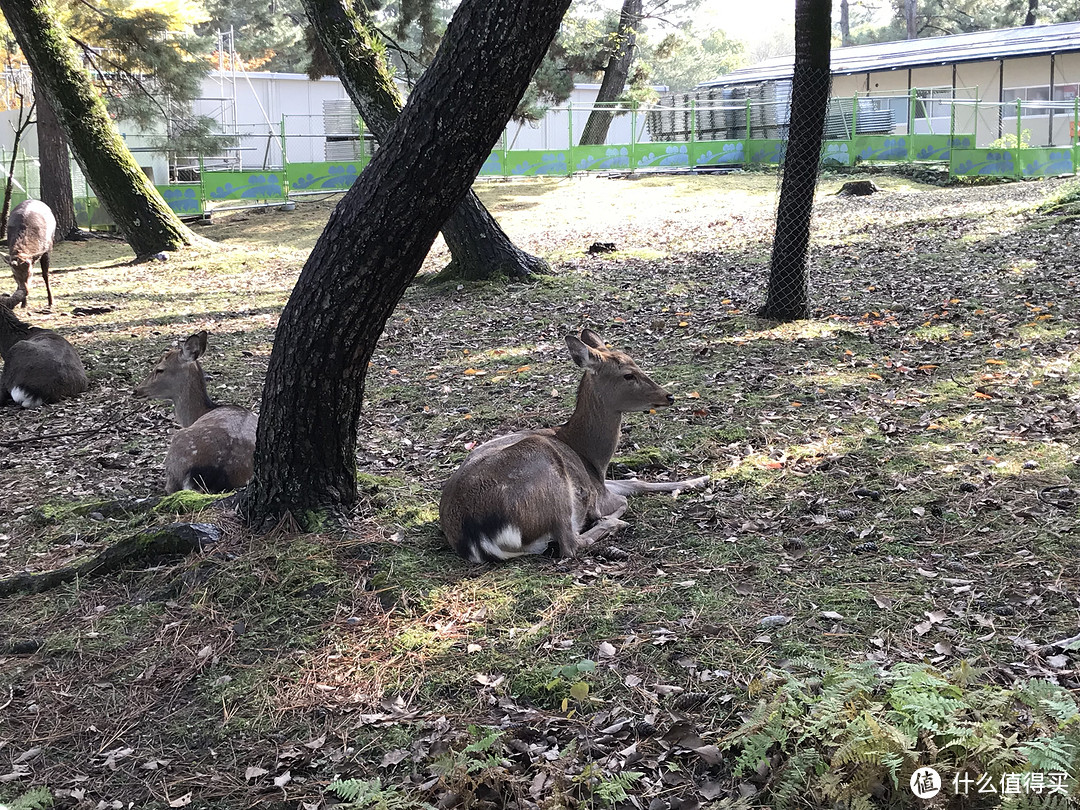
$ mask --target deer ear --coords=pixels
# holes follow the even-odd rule
[[[601,356],[577,337],[571,334],[566,336],[566,342],[573,360],[576,365],[581,368],[587,370],[592,370],[598,368],[602,362]]]
[[[188,337],[181,345],[181,355],[184,360],[189,361],[197,360],[205,351],[207,347],[207,333],[205,329]]]
[[[606,349],[606,345],[603,339],[596,333],[587,328],[582,330],[579,338],[587,345],[597,349],[604,350]]]

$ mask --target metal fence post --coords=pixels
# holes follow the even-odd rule
[[[1016,99],[1016,115],[1017,119],[1016,128],[1016,138],[1014,174],[1017,177],[1022,176],[1020,163],[1022,136],[1022,103],[1020,99]]]
[[[915,111],[917,99],[917,88],[911,88],[909,95],[909,108],[908,131],[906,140],[907,152],[906,158],[908,162],[912,162],[912,146],[915,133]]]
[[[849,141],[854,139],[858,131],[857,124],[858,126],[858,92],[856,91],[852,97],[853,105],[852,110],[851,129],[849,135]]]

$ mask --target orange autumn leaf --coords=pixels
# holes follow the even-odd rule
[[[692,398],[696,399],[700,398],[700,394],[696,391],[693,391],[686,394],[687,399],[688,398]]]
[[[973,392],[973,397],[979,399],[989,400],[994,398],[992,396],[978,391]]]
[[[986,360],[986,364],[1001,365],[1006,365],[1006,362],[998,359],[991,358]]]
[[[880,380],[879,381],[883,379],[879,374],[874,373],[870,373],[866,376],[871,379],[878,380]]]

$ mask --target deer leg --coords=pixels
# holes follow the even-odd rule
[[[50,262],[49,253],[45,253],[40,257],[39,262],[43,279],[47,293],[48,304],[50,308],[53,306],[53,297],[51,291],[49,280],[49,270]]]
[[[608,493],[627,496],[651,492],[662,492],[667,493],[700,488],[708,484],[710,479],[707,475],[706,476],[674,482],[646,482],[635,479],[614,481],[605,481],[605,487]]]
[[[625,521],[620,520],[621,515],[625,513],[627,507],[625,502],[613,512],[602,516],[591,528],[577,536],[577,547],[581,549],[590,547],[601,539],[628,525]]]

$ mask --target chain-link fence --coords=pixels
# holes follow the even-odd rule
[[[809,317],[809,251],[810,229],[816,189],[822,160],[824,128],[831,90],[831,73],[827,67],[797,66],[793,84],[790,111],[790,127],[783,148],[784,153],[768,286],[765,303],[761,311],[764,316],[781,320],[792,320]]]

